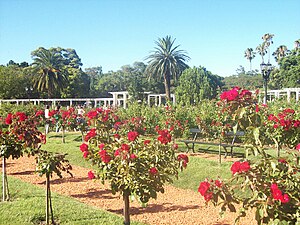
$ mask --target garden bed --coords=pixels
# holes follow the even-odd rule
[[[131,202],[131,219],[155,225],[179,224],[192,225],[199,224],[207,225],[211,224],[218,225],[233,224],[236,214],[228,212],[222,219],[219,215],[219,208],[215,208],[210,204],[206,206],[202,196],[191,190],[185,190],[174,187],[170,185],[165,185],[165,194],[158,194],[157,200],[150,200],[146,208],[141,207],[136,201]],[[72,197],[84,203],[95,206],[120,215],[122,214],[123,202],[120,195],[112,195],[107,185],[103,185],[87,178],[88,169],[77,166],[74,166],[72,172],[75,177],[71,178],[65,174],[63,180],[55,176],[52,178],[51,185],[52,191],[68,196]],[[17,160],[9,160],[8,165],[8,174],[30,183],[40,186],[45,186],[45,177],[41,178],[34,173],[35,167],[35,163],[34,158],[23,157]],[[241,224],[254,224],[256,223],[253,215],[241,219]],[[207,154],[197,154],[198,157],[211,157]]]

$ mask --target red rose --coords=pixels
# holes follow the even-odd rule
[[[275,200],[280,200],[282,197],[282,193],[280,189],[275,189],[272,191],[272,195],[274,199]]]
[[[240,165],[240,172],[246,172],[250,169],[250,165],[249,162],[245,161],[246,162],[242,162]]]
[[[210,201],[212,199],[213,195],[213,193],[211,192],[205,192],[207,193],[203,193],[205,194],[203,195],[206,202]]]
[[[97,117],[98,113],[96,110],[94,111],[90,111],[87,113],[87,117],[90,119],[93,119]]]
[[[86,151],[84,152],[83,153],[83,158],[87,158],[87,157],[89,153],[90,152]]]
[[[128,132],[127,136],[129,141],[133,141],[137,139],[136,138],[139,136],[138,132],[134,131],[129,131],[131,132]]]
[[[101,160],[105,163],[109,163],[111,160],[111,158],[108,154],[106,150],[100,150],[98,154],[100,155]]]
[[[189,162],[188,156],[184,154],[180,154],[177,156],[177,160],[179,161],[183,161],[183,167],[186,168],[187,167],[187,163]]]
[[[284,194],[280,199],[280,200],[282,203],[286,203],[289,202],[290,199],[289,198],[288,194]]]
[[[158,131],[159,137],[156,139],[159,139],[157,140],[161,142],[161,143],[166,145],[167,143],[171,142],[171,137],[172,139],[171,135],[170,135],[168,130],[160,130]]]
[[[156,167],[153,167],[149,169],[150,174],[155,175],[159,172],[158,171]]]
[[[118,134],[114,134],[114,138],[116,139],[120,139],[120,135]]]
[[[278,162],[285,164],[288,162],[284,159],[278,159]]]
[[[43,115],[44,115],[44,111],[42,110],[38,110],[35,115],[37,117]]]
[[[298,145],[294,148],[299,151],[300,151],[300,143],[298,143]]]
[[[152,141],[148,140],[144,140],[144,145],[146,145],[150,143]]]
[[[9,113],[6,118],[5,120],[5,124],[8,125],[10,125],[12,122],[12,115],[13,114]]]
[[[236,162],[234,162],[231,167],[231,170],[232,174],[238,173],[240,171],[240,167],[241,163],[238,161]]]
[[[219,180],[215,180],[215,185],[220,188],[222,186],[222,182]]]
[[[100,143],[102,144],[98,144],[100,145],[98,146],[100,150],[103,150],[105,146],[105,144],[104,143]]]
[[[23,112],[17,112],[16,115],[17,116],[19,117],[19,121],[25,121],[27,118],[26,114]]]
[[[127,152],[129,151],[130,147],[128,144],[122,144],[121,147],[121,149]]]
[[[80,145],[80,149],[83,153],[84,152],[88,151],[88,145],[84,143]]]
[[[132,153],[130,156],[130,159],[136,159],[138,157],[136,155]]]
[[[95,177],[94,173],[91,171],[89,171],[88,174],[88,178],[90,179],[94,179]]]
[[[198,192],[203,196],[204,196],[204,194],[208,191],[210,187],[210,183],[206,181],[202,181],[204,182],[201,182],[198,188]]]
[[[115,158],[116,157],[120,156],[120,149],[117,149],[114,154]]]
[[[173,147],[175,150],[178,149],[178,144],[175,143],[174,142]]]

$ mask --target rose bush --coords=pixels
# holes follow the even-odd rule
[[[157,198],[157,192],[164,192],[164,183],[173,181],[178,175],[178,170],[186,167],[188,160],[187,156],[181,155],[177,158],[174,151],[176,147],[171,141],[172,137],[169,130],[157,130],[158,136],[154,140],[145,138],[135,130],[131,131],[127,131],[128,127],[124,126],[125,132],[122,128],[122,124],[115,115],[113,111],[109,110],[97,109],[90,118],[94,121],[90,122],[95,124],[95,128],[90,130],[85,137],[86,143],[81,144],[80,149],[83,153],[83,157],[99,168],[94,172],[90,171],[88,175],[90,179],[98,179],[102,182],[109,181],[113,195],[118,192],[123,196],[124,204],[124,210],[125,224],[130,224],[129,213],[129,196],[133,196],[139,201],[144,204],[148,202],[150,198]],[[119,122],[116,127],[116,122]]]
[[[38,129],[39,122],[38,115],[27,115],[23,112],[17,112],[14,114],[8,113],[4,120],[3,118],[1,121],[2,123],[0,133],[0,156],[3,160],[2,164],[4,173],[3,176],[3,183],[6,185],[3,185],[3,201],[8,200],[9,198],[8,186],[6,172],[6,161],[10,156],[13,159],[19,158],[25,154],[30,155],[36,154],[40,147],[42,143],[46,143],[46,137]]]
[[[219,104],[223,118],[223,127],[228,123],[232,125],[233,130],[241,129],[245,132],[246,136],[244,143],[261,153],[255,159],[247,161],[239,161],[232,164],[231,168],[232,178],[228,180],[219,180],[214,181],[208,179],[200,183],[198,191],[204,198],[206,202],[211,202],[215,205],[221,205],[221,212],[224,213],[228,207],[231,212],[236,212],[236,204],[240,204],[241,209],[237,218],[236,222],[242,217],[246,215],[246,211],[251,208],[255,208],[255,217],[258,224],[300,224],[300,179],[299,152],[297,151],[299,140],[298,120],[292,117],[296,114],[293,110],[287,109],[282,111],[277,117],[273,115],[269,116],[268,107],[264,105],[260,106],[248,91],[237,88],[233,88],[232,90],[222,93]],[[264,151],[264,144],[273,144],[272,139],[276,141],[291,147],[295,147],[295,149],[288,150],[289,156],[285,158],[272,157]]]

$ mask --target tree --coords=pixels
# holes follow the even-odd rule
[[[289,49],[288,51],[287,46],[283,45],[280,45],[272,55],[275,57],[276,62],[277,62],[284,57],[289,53]]]
[[[264,46],[266,50],[266,53],[268,53],[268,63],[270,60],[270,53],[269,48],[272,43],[273,45],[273,40],[272,40],[274,36],[274,34],[271,34],[267,33],[263,35],[262,38],[264,42]]]
[[[53,98],[56,91],[61,91],[67,84],[67,79],[66,72],[63,66],[64,64],[60,54],[58,54],[53,51],[48,50],[42,47],[41,47],[31,53],[34,62],[32,63],[33,71],[35,76],[34,81],[35,79],[34,86],[40,91],[48,91],[48,98]]]
[[[88,75],[90,83],[89,91],[89,95],[92,97],[99,95],[99,94],[96,90],[96,85],[99,81],[103,75],[102,68],[101,66],[97,66],[97,67],[86,68],[85,71],[86,74]]]
[[[145,59],[148,60],[149,65],[147,66],[146,71],[150,79],[153,76],[158,77],[163,76],[165,89],[166,97],[169,101],[171,99],[170,94],[171,79],[172,77],[175,81],[180,75],[188,66],[185,62],[191,58],[185,54],[187,53],[182,50],[178,50],[179,45],[175,47],[172,47],[176,39],[172,40],[171,36],[166,36],[165,38],[159,39],[155,43],[157,46],[153,52],[152,50],[152,54]]]
[[[264,61],[264,57],[267,52],[265,45],[265,43],[261,43],[263,44],[259,44],[256,48],[257,53],[261,56],[262,60],[263,63]]]
[[[32,90],[30,94],[28,91],[27,93],[26,88],[32,89],[31,88],[33,85],[32,81],[29,76],[24,69],[18,66],[14,65],[9,65],[11,66],[0,66],[0,99],[26,98],[35,97],[35,90]]]
[[[248,61],[249,59],[250,65],[250,72],[252,69],[252,63],[251,63],[252,61],[255,57],[256,52],[252,50],[254,49],[250,48],[247,48],[245,51],[245,53],[244,58],[245,56]]]
[[[280,59],[281,60],[277,63],[279,64],[279,69],[275,70],[273,74],[272,73],[272,77],[270,85],[275,88],[279,89],[283,88],[287,88],[300,87],[300,78],[299,73],[300,75],[300,54],[297,54],[297,50],[292,50],[290,54]]]
[[[222,78],[218,76],[214,75],[209,71],[208,71],[203,67],[195,68],[190,68],[185,70],[180,77],[179,81],[179,85],[176,89],[176,97],[177,101],[185,105],[194,104],[199,102],[204,99],[211,99],[217,96],[217,91],[222,85]]]

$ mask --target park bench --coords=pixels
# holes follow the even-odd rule
[[[201,130],[197,128],[191,128],[190,130],[190,134],[192,137],[192,139],[186,140],[180,140],[180,142],[184,142],[187,147],[187,151],[188,153],[191,149],[194,154],[195,150],[195,144],[204,145],[218,146],[219,147],[219,151],[220,161],[221,159],[221,148],[223,148],[225,152],[225,158],[227,157],[228,153],[228,149],[230,149],[230,154],[233,158],[233,149],[236,147],[243,147],[243,145],[241,144],[236,143],[236,139],[239,137],[243,137],[245,135],[243,131],[237,131],[236,133],[232,132],[227,132],[226,135],[226,139],[232,141],[226,142],[220,142],[222,141],[216,142],[212,142],[206,141],[199,139],[199,135],[201,134]]]

